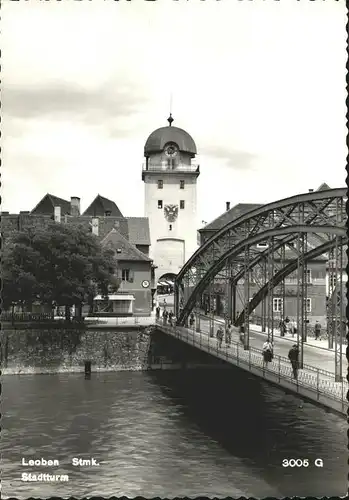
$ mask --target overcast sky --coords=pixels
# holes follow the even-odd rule
[[[345,186],[345,139],[345,61],[345,1],[295,1],[180,0],[82,1],[67,0],[44,2],[22,0],[18,2],[5,1],[2,11],[2,67],[3,211],[31,210],[47,192],[69,200],[71,196],[80,196],[82,209],[86,208],[98,193],[115,201],[125,216],[144,216],[144,187],[141,177],[144,142],[154,129],[167,125],[171,92],[174,124],[188,131],[196,142],[201,172],[198,182],[198,211],[200,220],[210,221],[224,211],[225,201],[263,203],[315,189],[324,181],[331,187]]]

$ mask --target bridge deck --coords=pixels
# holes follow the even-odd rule
[[[335,372],[335,354],[333,350],[327,348],[328,340],[316,340],[309,338],[309,342],[304,344],[304,362],[313,367],[333,373],[333,380]],[[274,353],[283,356],[287,358],[288,353],[293,344],[297,342],[297,336],[288,334],[284,337],[280,336],[279,332],[275,329],[274,334]],[[266,341],[267,333],[262,331],[260,326],[250,324],[250,346],[258,349],[262,349],[262,345]],[[206,332],[209,330],[209,317],[202,315],[200,319],[201,328]],[[346,355],[346,345],[343,345],[342,363],[343,373],[346,373],[347,362]],[[214,317],[215,332],[219,325],[224,325],[224,320],[220,318]],[[233,338],[239,340],[238,330],[233,327]]]
[[[251,339],[251,346],[249,350],[244,350],[242,343],[238,341],[238,334],[235,329],[231,345],[227,346],[224,341],[220,349],[216,339],[209,337],[209,321],[201,321],[201,331],[197,332],[190,328],[165,326],[160,321],[157,326],[162,331],[201,350],[237,366],[293,392],[342,414],[347,414],[348,404],[346,397],[348,389],[348,383],[345,379],[340,382],[334,382],[334,373],[325,369],[321,358],[331,355],[332,359],[334,354],[323,349],[317,349],[309,347],[317,360],[317,366],[305,364],[299,371],[297,380],[293,379],[292,367],[287,357],[280,354],[275,354],[272,362],[266,365],[263,361],[260,338]],[[287,340],[287,352],[290,347],[290,343]],[[257,342],[259,349],[255,346]]]

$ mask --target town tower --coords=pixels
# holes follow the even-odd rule
[[[165,275],[176,275],[183,265],[196,250],[198,246],[197,239],[197,179],[200,173],[199,168],[195,161],[197,150],[194,140],[185,130],[172,126],[173,119],[171,113],[168,121],[169,125],[158,129],[151,133],[145,144],[144,150],[145,162],[142,168],[142,179],[145,184],[145,215],[149,220],[151,248],[150,246],[150,256],[157,267],[155,271],[155,284]]]

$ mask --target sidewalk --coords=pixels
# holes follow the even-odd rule
[[[323,349],[334,352],[335,351],[334,346],[331,350],[328,346],[328,338],[319,340],[315,340],[315,338],[308,335],[307,340],[304,344],[308,346]],[[278,328],[274,328],[274,334],[273,332],[274,340],[278,338],[289,341],[293,343],[297,342],[297,335],[291,336],[293,335],[288,333],[283,336],[280,335],[280,331]],[[264,336],[268,336],[268,327],[265,332],[262,332],[262,326],[250,323],[250,330],[257,333],[257,332]],[[221,317],[215,315],[215,321],[222,323],[225,323],[225,320]],[[343,343],[342,345],[343,353],[345,353],[346,348],[347,344]],[[206,318],[209,318],[209,316],[201,315]]]
[[[332,373],[334,379],[335,369],[335,358],[333,350],[323,349],[317,349],[312,345],[304,344],[304,357],[303,362],[320,370],[324,370]],[[277,338],[274,338],[274,354],[287,358],[291,343],[295,343],[296,339],[282,337],[278,336]],[[258,349],[261,349],[267,335],[267,333],[250,329],[249,342],[251,347]],[[200,326],[203,331],[208,334],[210,318],[204,315],[200,317]],[[342,368],[343,376],[345,376],[347,366],[347,362],[344,348],[342,359]],[[238,341],[240,336],[239,331],[237,327],[233,327],[233,340]],[[225,321],[222,319],[216,319],[215,324],[221,324]],[[217,327],[214,325],[214,334],[215,336]]]
[[[328,346],[328,338],[322,338],[321,340],[317,340],[313,337],[308,335],[305,344],[309,346],[315,347],[321,349],[325,349],[325,350],[334,352],[335,351],[334,347],[330,349]],[[274,338],[279,338],[287,340],[294,343],[297,339],[297,335],[291,336],[293,335],[288,333],[284,336],[280,336],[280,329],[274,329]],[[268,335],[268,329],[267,327],[266,332],[262,332],[262,326],[253,324],[250,323],[250,327],[253,331],[258,332],[264,335]],[[342,345],[343,353],[346,351],[347,344],[343,343]]]

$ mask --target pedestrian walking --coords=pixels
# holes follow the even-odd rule
[[[227,346],[230,346],[231,344],[232,332],[232,328],[229,322],[225,330],[225,342]]]
[[[291,331],[293,337],[297,332],[297,325],[296,321],[292,320],[294,321],[291,321]]]
[[[280,331],[280,335],[281,337],[285,336],[286,332],[286,324],[285,320],[281,320],[279,325]]]
[[[273,358],[273,344],[268,339],[265,343],[264,341],[263,347],[262,349],[264,362],[267,363],[271,362]]]
[[[190,317],[189,321],[190,327],[193,327],[195,321],[195,317],[193,311],[190,315]]]
[[[172,320],[173,318],[173,313],[171,310],[168,315],[169,325],[172,326],[173,326]]]
[[[221,326],[219,326],[217,330],[216,336],[217,338],[218,343],[218,347],[221,348],[224,334],[223,330]]]
[[[314,329],[315,336],[315,340],[321,340],[320,336],[321,334],[321,326],[319,322],[317,321],[316,321]]]
[[[166,309],[163,312],[163,324],[166,326],[167,325],[168,313]]]
[[[299,362],[299,348],[297,344],[294,344],[292,348],[289,350],[288,357],[291,363],[293,371],[293,375],[296,380],[298,378]]]
[[[242,324],[240,327],[240,340],[244,345],[244,340],[245,328],[245,324]]]
[[[156,308],[156,319],[159,320],[160,316],[160,308],[158,305]]]

